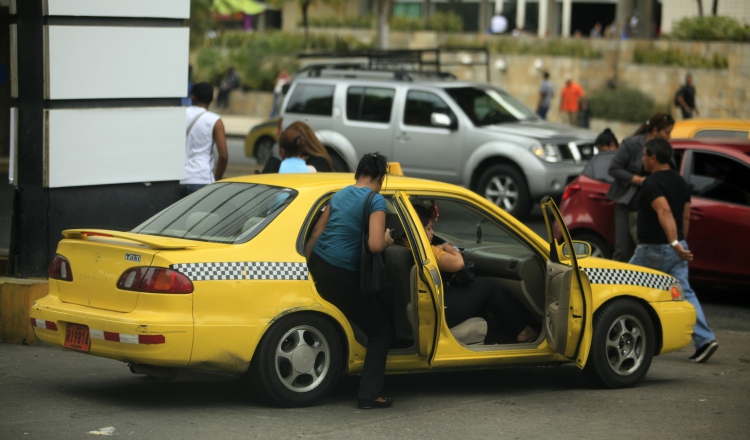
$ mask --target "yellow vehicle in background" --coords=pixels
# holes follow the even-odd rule
[[[277,141],[279,133],[279,117],[275,117],[261,123],[251,128],[245,140],[245,155],[248,157],[253,157],[257,159],[258,164],[264,165],[272,155],[272,150],[274,145]]]
[[[677,121],[671,134],[671,138],[729,138],[746,139],[750,138],[750,120],[748,121],[737,119],[688,119],[690,120]]]

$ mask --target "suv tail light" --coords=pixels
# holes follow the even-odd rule
[[[581,190],[581,186],[578,184],[571,184],[567,186],[566,187],[562,197],[562,201],[564,201],[571,197],[577,193]]]
[[[68,260],[64,257],[58,254],[56,254],[51,262],[48,274],[50,279],[54,279],[68,281],[73,281],[72,272],[70,264]]]
[[[172,293],[179,294],[192,293],[194,289],[191,281],[184,275],[171,269],[154,267],[138,267],[129,269],[122,274],[117,283],[117,289],[154,293]]]

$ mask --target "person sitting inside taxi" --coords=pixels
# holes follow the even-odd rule
[[[518,343],[530,343],[536,340],[538,335],[534,329],[527,322],[527,313],[518,300],[512,296],[505,293],[487,277],[475,277],[473,282],[467,285],[454,285],[445,282],[445,318],[449,329],[473,317],[483,316],[487,310],[498,320],[499,327],[510,335],[513,335]],[[460,252],[450,243],[445,243],[431,246],[440,271],[444,273],[452,273],[459,272],[464,266],[464,259]],[[435,211],[422,205],[413,205],[431,243],[434,235],[433,224],[436,218]]]

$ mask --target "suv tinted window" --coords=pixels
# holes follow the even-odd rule
[[[286,110],[289,113],[298,113],[329,116],[332,115],[334,86],[322,85],[298,84],[289,100]]]
[[[431,113],[441,113],[450,116],[454,115],[448,105],[439,97],[432,93],[420,91],[408,91],[405,107],[403,122],[407,125],[432,127],[431,120]]]
[[[346,105],[347,113],[347,119],[352,120],[387,123],[390,121],[392,107],[395,89],[379,88],[350,87],[347,92],[347,101]]]
[[[750,167],[725,156],[715,154],[694,152],[693,169],[690,180],[693,195],[718,201],[743,205],[750,205]]]
[[[490,88],[466,87],[459,88],[446,88],[445,91],[449,94],[476,126],[537,119],[536,114],[506,92]]]

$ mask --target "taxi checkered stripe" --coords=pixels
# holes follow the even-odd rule
[[[211,262],[209,263],[190,263],[170,265],[171,269],[179,271],[192,281],[219,280],[307,280],[309,277],[306,263],[286,262]]]
[[[617,284],[636,285],[668,291],[672,283],[677,283],[676,279],[670,276],[653,274],[633,270],[613,269],[587,268],[583,268],[591,284]]]

